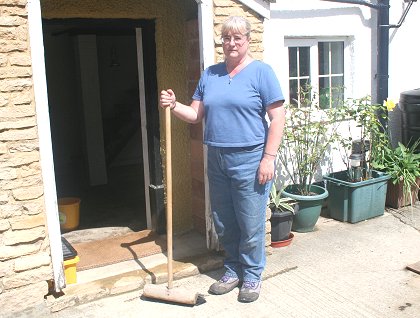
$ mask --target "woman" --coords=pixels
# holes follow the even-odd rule
[[[209,292],[218,295],[227,293],[241,284],[238,300],[242,302],[251,302],[257,300],[260,292],[262,272],[265,266],[265,215],[269,191],[274,174],[276,153],[280,143],[285,121],[284,100],[279,83],[271,67],[263,62],[254,60],[249,54],[251,24],[243,17],[229,17],[222,26],[222,39],[225,62],[214,65],[204,71],[189,106],[179,103],[172,89],[162,90],[159,104],[164,108],[169,107],[175,116],[189,123],[197,123],[205,119],[204,143],[208,146],[208,171],[210,203],[216,231],[226,253],[224,264],[225,272],[221,279],[210,286]],[[271,123],[269,127],[265,117],[267,113]]]

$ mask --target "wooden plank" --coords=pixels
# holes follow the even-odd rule
[[[407,270],[408,269],[418,274],[420,274],[420,261],[418,262],[417,262],[413,264],[407,266]]]

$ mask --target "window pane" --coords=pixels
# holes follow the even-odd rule
[[[332,88],[331,92],[332,96],[331,107],[336,107],[342,105],[342,104],[344,100],[344,80],[343,76],[333,76],[331,80],[332,84]]]
[[[344,42],[331,42],[331,73],[334,74],[340,74],[344,73]]]
[[[330,95],[329,78],[327,77],[323,77],[319,78],[319,104],[322,109],[330,108]]]
[[[325,75],[329,74],[329,42],[319,42],[318,45],[319,65],[319,75]]]
[[[297,77],[297,47],[289,47],[289,77]]]
[[[308,47],[299,47],[299,76],[309,76],[310,74],[310,48]]]
[[[292,80],[289,80],[290,92],[289,94],[290,104],[297,105],[298,105],[298,80],[294,79],[290,79]]]

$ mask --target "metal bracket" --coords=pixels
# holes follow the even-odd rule
[[[416,0],[404,0],[404,2],[408,2],[408,6],[405,9],[398,23],[397,24],[387,25],[380,25],[380,27],[397,28],[399,28],[402,24],[404,22],[405,18],[413,3],[414,2],[418,1]]]

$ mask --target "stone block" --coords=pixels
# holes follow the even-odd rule
[[[0,262],[0,277],[3,277],[13,272],[13,261],[4,261]]]
[[[9,57],[9,59],[10,65],[15,66],[31,66],[31,56],[28,54],[22,53],[19,53],[15,54],[11,54]]]
[[[27,177],[41,174],[41,167],[39,162],[35,162],[27,166],[23,166],[18,170],[19,172],[19,176],[23,178],[25,178]]]
[[[8,146],[10,153],[16,153],[18,152],[23,153],[27,153],[32,152],[31,156],[32,155],[37,153],[35,152],[39,150],[39,146],[37,142],[35,141],[18,141],[16,142],[12,142],[8,144]],[[39,160],[36,160],[32,162],[35,162]]]
[[[21,7],[15,6],[4,6],[0,8],[0,14],[2,14],[6,16],[16,16],[27,17],[28,13],[26,7],[24,6],[19,6]],[[2,5],[5,1],[8,2],[6,0],[2,0]],[[27,0],[24,1],[27,2]]]
[[[37,123],[35,117],[28,117],[30,118],[25,118],[17,120],[14,120],[16,119],[0,122],[0,130],[17,129],[28,128],[35,127]]]
[[[49,254],[45,252],[43,252],[38,254],[20,257],[16,259],[15,260],[14,267],[14,271],[17,272],[21,272],[29,270],[38,268],[44,266],[49,266],[51,263],[51,258]]]
[[[5,204],[9,202],[9,199],[8,194],[4,193],[3,193],[1,194],[0,195],[0,205],[1,205]]]
[[[16,26],[25,25],[27,22],[28,21],[24,18],[17,16],[0,16],[0,27],[5,26]]]
[[[40,306],[44,306],[44,297],[48,292],[48,285],[46,281],[41,281],[43,282],[38,282],[31,285],[6,291],[0,294],[0,302],[2,305],[1,314],[6,316],[12,313],[15,313],[21,311],[26,308],[26,311],[33,307]],[[8,316],[13,317],[14,315]]]
[[[34,106],[30,104],[28,105],[24,104],[20,105],[18,103],[17,106],[8,106],[0,108],[0,114],[1,118],[8,118],[12,119],[17,118],[25,118],[31,116],[35,116],[35,106]],[[16,102],[19,100],[11,98],[10,100],[12,104],[16,104]]]
[[[8,67],[0,74],[0,78],[15,78],[30,77],[32,74],[32,69],[29,67]],[[0,31],[0,35],[1,37],[1,33]]]
[[[27,105],[31,103],[33,99],[32,93],[29,91],[25,91],[17,93],[12,93],[10,94],[10,98],[11,102],[15,105]],[[35,107],[33,106],[32,106],[33,108]]]
[[[28,216],[30,215],[23,215],[12,219],[11,218],[10,223],[12,230],[16,230],[29,229],[45,225],[46,221],[43,214],[38,214],[36,215]]]
[[[44,191],[43,186],[31,186],[33,187],[23,188],[19,188],[12,191],[13,197],[18,201],[30,200],[38,198],[42,196]]]
[[[27,25],[19,25],[21,26],[17,27],[17,39],[21,41],[28,41],[28,29]]]
[[[46,285],[48,280],[52,279],[52,268],[49,266],[43,266],[38,268],[30,270],[25,271],[20,273],[17,273],[11,276],[5,276],[3,279],[3,283],[5,291],[16,289],[20,287],[31,285],[41,282],[45,282]]]
[[[17,28],[5,27],[0,26],[0,38],[8,40],[16,40],[17,38]],[[0,17],[0,23],[1,21],[1,15]],[[4,76],[2,75],[0,75],[0,76]]]
[[[12,246],[0,246],[0,261],[3,261],[13,259],[21,256],[28,255],[38,252],[40,248],[41,244],[40,242],[35,242],[37,243],[27,244],[23,244]]]
[[[38,228],[29,229],[14,231],[9,231],[4,233],[3,242],[4,245],[7,246],[17,245],[23,243],[29,243],[45,238],[45,228],[43,227],[36,227]]]
[[[6,219],[22,215],[24,210],[22,206],[18,204],[10,204],[12,203],[7,204],[7,202],[3,204],[2,205],[0,211],[0,218]]]
[[[112,287],[110,287],[110,295],[114,295],[132,291],[135,290],[141,289],[144,285],[144,281],[136,275],[137,276],[124,276],[115,282],[114,283]]]
[[[31,200],[31,201],[27,203],[23,203],[23,209],[25,213],[25,214],[32,215],[38,214],[45,211],[44,201],[43,197],[42,197],[35,200]]]
[[[3,67],[7,65],[8,59],[6,55],[0,55],[0,67]]]
[[[22,52],[24,52],[28,50],[29,43],[25,41],[11,40],[5,40],[1,39],[0,42],[0,53],[7,53],[15,51]],[[1,86],[0,86],[0,92],[1,90]]]
[[[28,88],[32,88],[32,79],[28,79],[24,78],[26,79],[6,79],[1,81],[0,84],[0,91],[3,92],[7,92],[22,91]],[[1,53],[1,49],[2,43],[0,40],[0,51]],[[7,41],[10,42],[15,42],[13,41]]]
[[[0,170],[0,179],[5,180],[10,180],[15,179],[18,177],[17,172],[18,170],[15,168],[8,167],[7,169],[6,167]]]
[[[12,141],[28,139],[36,139],[38,136],[38,132],[36,127],[30,127],[32,128],[20,129],[11,129],[0,132],[0,140],[8,141]]]
[[[49,295],[47,298],[47,305],[51,312],[57,312],[62,310],[66,308],[75,306],[77,303],[77,295],[63,296],[58,299],[54,299],[54,295]]]
[[[0,142],[0,155],[3,154],[4,154],[8,153],[8,149],[7,144],[3,143]]]
[[[10,224],[8,220],[3,219],[1,220],[0,221],[0,233],[4,232],[10,228]]]
[[[27,0],[2,0],[2,4],[4,5],[17,6],[21,6],[25,7],[27,3]]]

